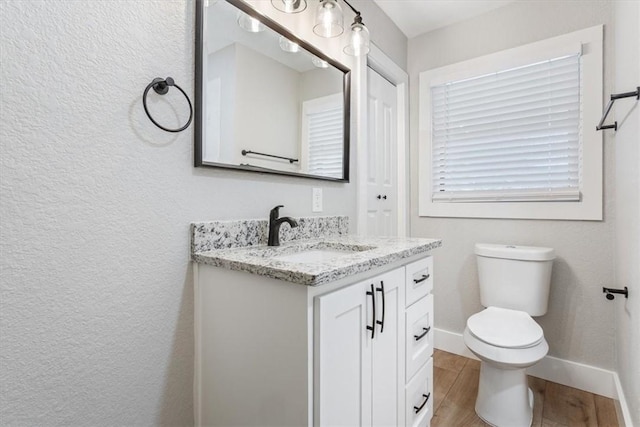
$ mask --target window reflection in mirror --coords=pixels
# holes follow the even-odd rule
[[[249,6],[235,0],[196,4],[201,18],[198,31],[201,35],[199,60],[196,68],[199,124],[196,128],[196,166],[213,166],[285,174],[344,181],[348,181],[348,106],[349,74],[347,69],[290,34],[273,21],[253,13]]]

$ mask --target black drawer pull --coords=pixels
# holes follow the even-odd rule
[[[376,308],[375,297],[374,286],[375,285],[371,284],[371,290],[366,292],[366,296],[367,295],[372,297],[372,326],[366,326],[366,330],[371,330],[371,339],[374,339],[375,335],[376,315]]]
[[[414,406],[415,413],[418,414],[423,408],[427,403],[430,397],[431,393],[427,393],[429,394],[424,394],[422,395],[425,399],[423,403],[418,407]]]
[[[383,333],[385,318],[385,298],[384,283],[385,282],[381,281],[381,286],[378,288],[376,288],[376,291],[381,292],[382,298],[382,319],[381,321],[377,320],[376,321],[377,324],[381,326],[380,331],[380,333]]]
[[[430,326],[426,328],[423,328],[423,333],[419,335],[414,335],[415,340],[418,341],[428,334],[431,328]]]
[[[413,279],[413,280],[415,284],[420,283],[430,278],[430,274],[425,274],[427,275],[421,275],[423,276],[419,279]]]

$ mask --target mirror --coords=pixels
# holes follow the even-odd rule
[[[241,0],[196,0],[196,69],[195,166],[206,166],[345,182],[349,181],[349,134],[350,70],[292,34],[273,20],[260,14]]]

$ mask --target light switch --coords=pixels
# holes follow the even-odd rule
[[[322,212],[323,208],[323,200],[322,188],[313,188],[312,193],[312,212]]]

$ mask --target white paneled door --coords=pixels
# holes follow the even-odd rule
[[[401,379],[404,378],[403,348],[404,338],[404,278],[401,270],[395,270],[377,277],[373,280],[380,320],[376,322],[381,329],[377,329],[373,344],[371,368],[372,376],[371,388],[372,392],[372,426],[376,427],[404,425],[404,414],[402,410],[404,398],[404,384]]]
[[[405,422],[404,401],[404,269],[400,268],[365,281],[316,298],[316,308],[318,312],[317,347],[317,412],[316,423],[320,426],[380,427],[403,426]]]
[[[397,208],[398,202],[397,175],[397,123],[398,119],[397,98],[396,86],[368,67],[368,116],[367,193],[367,234],[373,236],[397,236]]]
[[[360,283],[326,295],[316,298],[316,309],[318,310],[319,324],[317,339],[319,376],[317,377],[318,405],[316,423],[321,426],[342,426],[371,427],[371,355],[373,343],[369,337],[367,327],[375,322],[372,312],[372,295],[367,283]]]

